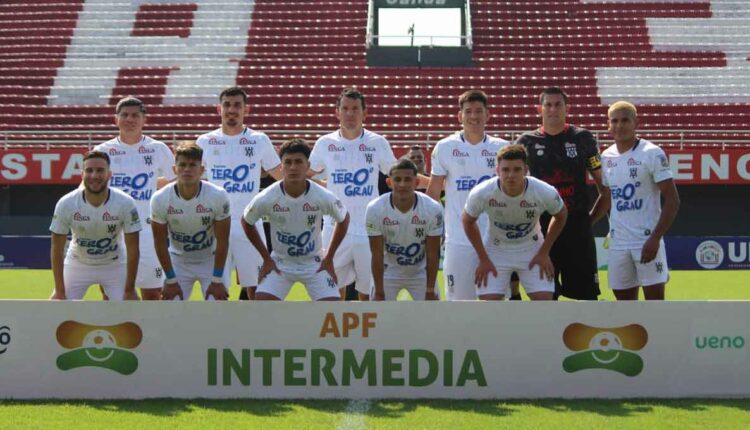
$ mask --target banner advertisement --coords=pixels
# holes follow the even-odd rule
[[[0,305],[0,398],[30,399],[35,398],[99,399],[104,398],[329,398],[352,399],[379,398],[594,398],[750,396],[747,337],[750,333],[750,302],[578,303],[482,302],[294,303],[209,303],[189,302],[149,303],[2,301]],[[245,331],[224,329],[245,326]]]
[[[673,270],[750,270],[750,236],[727,236],[705,237],[673,236],[665,238],[665,243],[669,268]]]
[[[46,235],[44,236],[0,236],[0,269],[51,269],[50,256],[50,236]]]

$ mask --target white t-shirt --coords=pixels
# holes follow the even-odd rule
[[[201,181],[198,194],[189,200],[183,199],[179,194],[177,183],[158,190],[151,202],[151,220],[155,223],[168,225],[170,243],[169,250],[171,254],[179,256],[184,260],[201,261],[209,260],[214,253],[216,246],[214,228],[214,222],[224,220],[230,216],[230,204],[227,192],[220,188],[205,181]]]
[[[288,195],[284,190],[283,181],[277,181],[256,196],[244,210],[244,220],[252,226],[262,217],[266,217],[271,226],[272,256],[283,265],[311,266],[316,257],[322,257],[322,243],[320,224],[321,216],[331,216],[337,222],[341,222],[345,219],[347,212],[340,200],[332,193],[311,181],[307,181],[307,192],[295,198]]]
[[[59,200],[56,205],[50,229],[53,234],[65,235],[72,231],[72,240],[66,255],[65,264],[74,261],[89,265],[104,265],[119,260],[124,262],[123,254],[124,241],[121,232],[128,233],[140,232],[141,228],[139,213],[134,200],[129,196],[120,190],[109,188],[109,195],[106,201],[97,208],[86,202],[84,190],[82,187],[68,193]]]
[[[486,135],[480,143],[473,145],[465,141],[463,134],[459,132],[439,141],[433,149],[431,157],[431,175],[445,176],[445,197],[446,201],[445,226],[446,231],[445,244],[471,245],[464,232],[461,220],[461,214],[470,191],[478,184],[496,175],[495,168],[495,158],[498,150],[510,143],[502,139]],[[486,229],[487,221],[485,217],[480,217],[479,222],[480,231],[484,233]]]
[[[661,148],[644,139],[639,139],[631,150],[621,155],[614,143],[602,153],[603,184],[610,188],[612,206],[610,212],[610,248],[623,250],[632,249],[640,249],[645,241],[649,238],[661,214],[660,192],[657,183],[673,178],[666,155]]]
[[[385,266],[384,279],[411,279],[426,276],[425,245],[427,236],[443,236],[443,207],[424,193],[416,192],[417,197],[414,205],[410,211],[403,213],[392,204],[392,193],[385,194],[370,203],[367,207],[367,228],[369,236],[384,236],[384,262]]]
[[[365,225],[365,213],[367,204],[379,195],[378,186],[378,171],[387,175],[396,160],[389,143],[384,137],[364,129],[362,134],[354,140],[345,139],[339,131],[322,136],[317,140],[310,157],[311,169],[315,171],[323,171],[326,187],[339,198],[350,213],[349,235],[367,236]],[[332,228],[330,221],[326,216],[325,225],[326,230]]]
[[[539,220],[540,215],[545,212],[555,215],[564,207],[564,203],[554,187],[534,177],[526,177],[526,186],[524,191],[517,196],[511,197],[503,192],[498,179],[485,182],[472,189],[466,202],[465,211],[471,216],[476,218],[482,213],[487,213],[490,225],[488,235],[483,242],[488,249],[520,250],[529,248],[543,241],[543,237]]]
[[[267,171],[271,170],[279,166],[280,162],[278,155],[272,143],[266,134],[246,128],[241,133],[231,136],[224,134],[220,128],[199,137],[196,142],[203,150],[203,162],[206,168],[207,179],[212,183],[224,189],[229,195],[231,206],[231,217],[238,221],[242,216],[244,209],[258,192],[260,185],[260,175],[261,167]]]
[[[150,212],[149,202],[157,188],[157,180],[160,176],[172,181],[175,177],[173,171],[174,157],[170,149],[163,143],[144,135],[139,143],[131,145],[123,143],[117,137],[96,146],[94,150],[107,153],[110,158],[110,168],[113,173],[110,182],[110,187],[122,190],[134,199],[141,219],[148,223]]]

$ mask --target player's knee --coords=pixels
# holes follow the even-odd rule
[[[144,300],[160,300],[161,296],[161,289],[141,289],[141,299]]]
[[[255,296],[254,300],[261,301],[281,301],[282,299],[273,295],[269,293],[263,292],[257,292],[257,293],[253,295]]]

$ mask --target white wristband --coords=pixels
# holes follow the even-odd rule
[[[223,285],[223,278],[221,277],[214,276],[211,278],[211,282],[214,283],[222,283]]]
[[[178,283],[178,281],[176,277],[174,278],[169,278],[165,280],[165,284],[170,285],[174,285]]]

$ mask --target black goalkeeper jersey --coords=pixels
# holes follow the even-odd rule
[[[554,186],[562,197],[568,210],[571,215],[587,215],[590,208],[590,201],[587,190],[586,179],[586,171],[593,171],[601,168],[601,159],[596,140],[589,130],[567,125],[561,134],[553,135],[546,134],[542,128],[525,133],[518,138],[515,143],[524,145],[528,154],[528,161],[531,175],[544,181]]]

